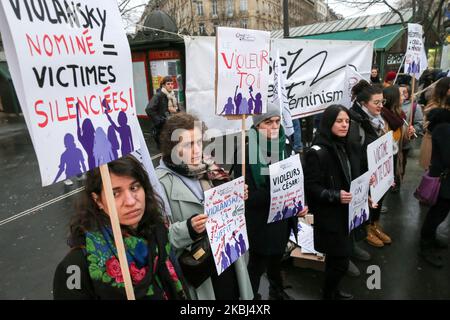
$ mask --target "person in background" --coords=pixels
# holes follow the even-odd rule
[[[253,116],[253,124],[248,133],[249,139],[246,145],[246,173],[245,177],[249,192],[246,204],[245,211],[249,244],[249,256],[248,269],[255,299],[261,299],[261,295],[258,293],[259,289],[261,276],[266,272],[269,280],[269,300],[291,300],[292,298],[286,293],[281,273],[281,266],[282,258],[285,253],[291,232],[297,233],[298,220],[296,215],[273,223],[268,223],[268,217],[270,209],[270,184],[268,170],[269,165],[277,162],[286,158],[286,140],[283,128],[280,124],[280,107],[272,103],[268,103],[267,113]],[[235,177],[242,176],[242,170],[240,162],[241,155],[238,151],[235,156]],[[305,206],[297,215],[302,216],[307,214],[309,208]]]
[[[371,70],[371,74],[370,81],[371,84],[380,84],[381,82],[378,67],[374,66],[373,66]]]
[[[171,300],[187,299],[186,291],[179,265],[168,239],[168,231],[162,220],[162,203],[152,188],[147,173],[140,163],[130,154],[108,164],[117,212],[122,232],[131,278],[136,299]],[[54,275],[53,290],[54,299],[95,300],[126,299],[123,277],[118,258],[109,217],[110,213],[99,169],[95,168],[87,173],[85,187],[79,209],[71,220],[69,242],[71,249],[57,267]],[[72,288],[68,286],[73,275],[74,266],[80,271],[79,287]]]
[[[172,222],[169,228],[169,238],[178,255],[188,248],[199,238],[206,235],[206,227],[207,217],[204,207],[204,191],[226,182],[230,181],[229,174],[219,167],[210,159],[206,159],[203,155],[203,123],[193,116],[185,113],[180,113],[170,117],[166,122],[161,133],[161,146],[162,158],[160,164],[156,169],[156,173],[166,193],[172,214]],[[250,300],[254,298],[247,268],[243,255],[221,274],[217,275],[215,265],[211,265],[212,275],[196,288],[186,280],[186,284],[189,289],[191,298],[197,300]],[[223,267],[230,265],[223,260]]]
[[[393,85],[397,75],[398,74],[394,71],[389,71],[386,75],[384,80],[383,87],[385,88],[390,86]]]
[[[349,215],[349,205],[353,195],[349,193],[351,181],[359,176],[359,159],[356,153],[351,150],[351,145],[347,142],[350,120],[348,109],[341,105],[332,105],[327,108],[323,114],[319,131],[314,140],[314,144],[306,154],[305,163],[305,192],[309,206],[314,214],[314,247],[318,251],[326,254],[325,267],[325,279],[323,289],[323,299],[349,300],[353,298],[353,296],[340,290],[340,282],[347,272],[352,248],[348,225]]]
[[[173,80],[171,76],[165,76],[160,83],[160,87],[150,100],[145,110],[153,125],[153,136],[159,150],[160,144],[159,136],[163,126],[168,117],[173,114],[179,112],[178,103],[175,94],[173,90]]]

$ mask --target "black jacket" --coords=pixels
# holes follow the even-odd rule
[[[368,171],[367,150],[367,146],[379,138],[379,136],[375,130],[372,126],[369,118],[367,114],[355,103],[349,112],[351,119],[351,125],[349,130],[348,139],[349,143],[352,147],[352,151],[357,153],[360,160],[359,167],[360,170],[359,175],[363,174]]]
[[[450,171],[450,110],[442,109],[435,109],[430,112],[429,117],[430,123],[429,128],[432,134],[432,151],[430,171],[430,175],[436,177],[441,175],[446,170]],[[440,192],[439,196],[446,199],[450,199],[450,173],[448,173],[441,182]]]
[[[317,251],[334,256],[348,256],[351,252],[351,244],[348,229],[348,204],[341,204],[340,199],[340,190],[349,191],[351,182],[354,178],[359,177],[359,158],[354,156],[347,144],[347,159],[338,152],[336,144],[330,142],[318,135],[314,142],[314,146],[306,153],[305,180],[305,186],[308,206],[310,210],[314,215],[314,244]]]
[[[166,120],[169,114],[168,107],[168,99],[166,95],[159,88],[149,102],[145,110],[148,116],[151,120],[154,126],[162,126]]]
[[[248,186],[248,199],[245,203],[245,212],[249,245],[250,250],[262,255],[280,255],[284,254],[291,232],[292,231],[297,232],[298,217],[293,217],[272,223],[267,223],[270,207],[270,185],[269,176],[266,176],[266,187],[257,187],[253,178],[251,169],[249,163],[248,143],[246,146],[246,175],[245,179]],[[237,163],[236,159],[241,159],[239,154],[235,156],[234,169],[236,178],[242,175],[242,165]]]

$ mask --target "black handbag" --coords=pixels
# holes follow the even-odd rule
[[[216,269],[208,237],[205,235],[195,241],[191,246],[191,251],[185,249],[178,259],[185,278],[194,288],[198,288],[204,281],[216,273]]]

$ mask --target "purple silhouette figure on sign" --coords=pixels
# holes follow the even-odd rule
[[[233,99],[230,97],[228,97],[228,101],[225,105],[221,113],[219,114],[232,115],[234,112],[234,108]]]
[[[221,255],[221,264],[222,272],[227,269],[227,268],[230,264],[224,252],[222,250]]]
[[[124,156],[132,152],[134,148],[133,143],[131,129],[127,123],[128,121],[126,113],[123,111],[119,112],[117,120],[119,125],[118,127],[111,118],[108,112],[110,108],[106,100],[103,100],[103,105],[105,108],[105,113],[111,125],[119,134],[121,141],[121,156]]]
[[[302,211],[303,209],[302,201],[300,199],[296,204],[295,202],[295,198],[294,200],[294,204],[295,206],[293,215],[296,215]]]
[[[94,139],[95,130],[91,120],[88,118],[83,121],[82,127],[80,127],[79,103],[76,104],[77,120],[77,137],[84,149],[87,154],[88,158],[88,164],[89,170],[95,169],[95,161],[93,153]]]
[[[107,163],[114,160],[111,144],[108,139],[104,131],[100,126],[96,130],[95,135],[94,146],[93,150],[95,161],[96,166]]]
[[[246,244],[242,233],[241,235],[240,233],[239,238],[239,245],[241,249],[241,255],[242,255],[247,251]]]
[[[235,110],[235,114],[241,114],[240,109],[240,107],[242,99],[242,95],[241,93],[237,94],[238,86],[236,86],[235,94],[234,96]]]
[[[278,221],[282,219],[282,216],[281,211],[277,211],[277,212],[272,221],[273,222]]]
[[[249,114],[249,113],[248,109],[249,110],[247,98],[244,97],[241,102],[241,106],[240,111],[241,114]]]
[[[119,144],[115,131],[115,130],[111,124],[108,129],[108,133],[107,135],[108,139],[111,144],[112,151],[114,159],[118,159],[118,151],[120,147]]]
[[[249,98],[247,102],[248,104],[248,114],[252,114],[252,112],[254,108],[253,103],[253,99]]]
[[[58,180],[63,171],[65,171],[66,179],[77,175],[81,173],[86,171],[85,163],[84,162],[84,158],[81,150],[76,147],[73,135],[68,132],[64,137],[64,143],[66,150],[62,154],[60,160],[59,170],[53,182],[54,184]],[[82,166],[83,171],[80,170]]]
[[[260,93],[258,93],[257,92],[256,97],[257,98],[253,97],[252,93],[253,89],[250,87],[251,89],[249,93],[250,93],[250,99],[254,100],[253,101],[252,104],[254,104],[254,108],[253,113],[256,114],[261,114],[262,112],[262,97]]]
[[[230,264],[237,260],[238,256],[236,254],[234,250],[232,250],[232,246],[228,243],[227,242],[225,249],[225,251],[229,259],[229,262]]]

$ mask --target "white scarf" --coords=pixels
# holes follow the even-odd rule
[[[382,118],[381,114],[376,116],[372,115],[369,111],[365,106],[360,104],[357,102],[358,104],[361,108],[367,115],[368,116],[372,126],[380,136],[381,133],[384,133],[385,123],[383,118]]]
[[[178,109],[178,105],[176,97],[174,91],[168,92],[166,88],[162,87],[161,90],[161,92],[165,94],[167,96],[168,100],[168,107],[171,108],[175,108],[176,110]]]

